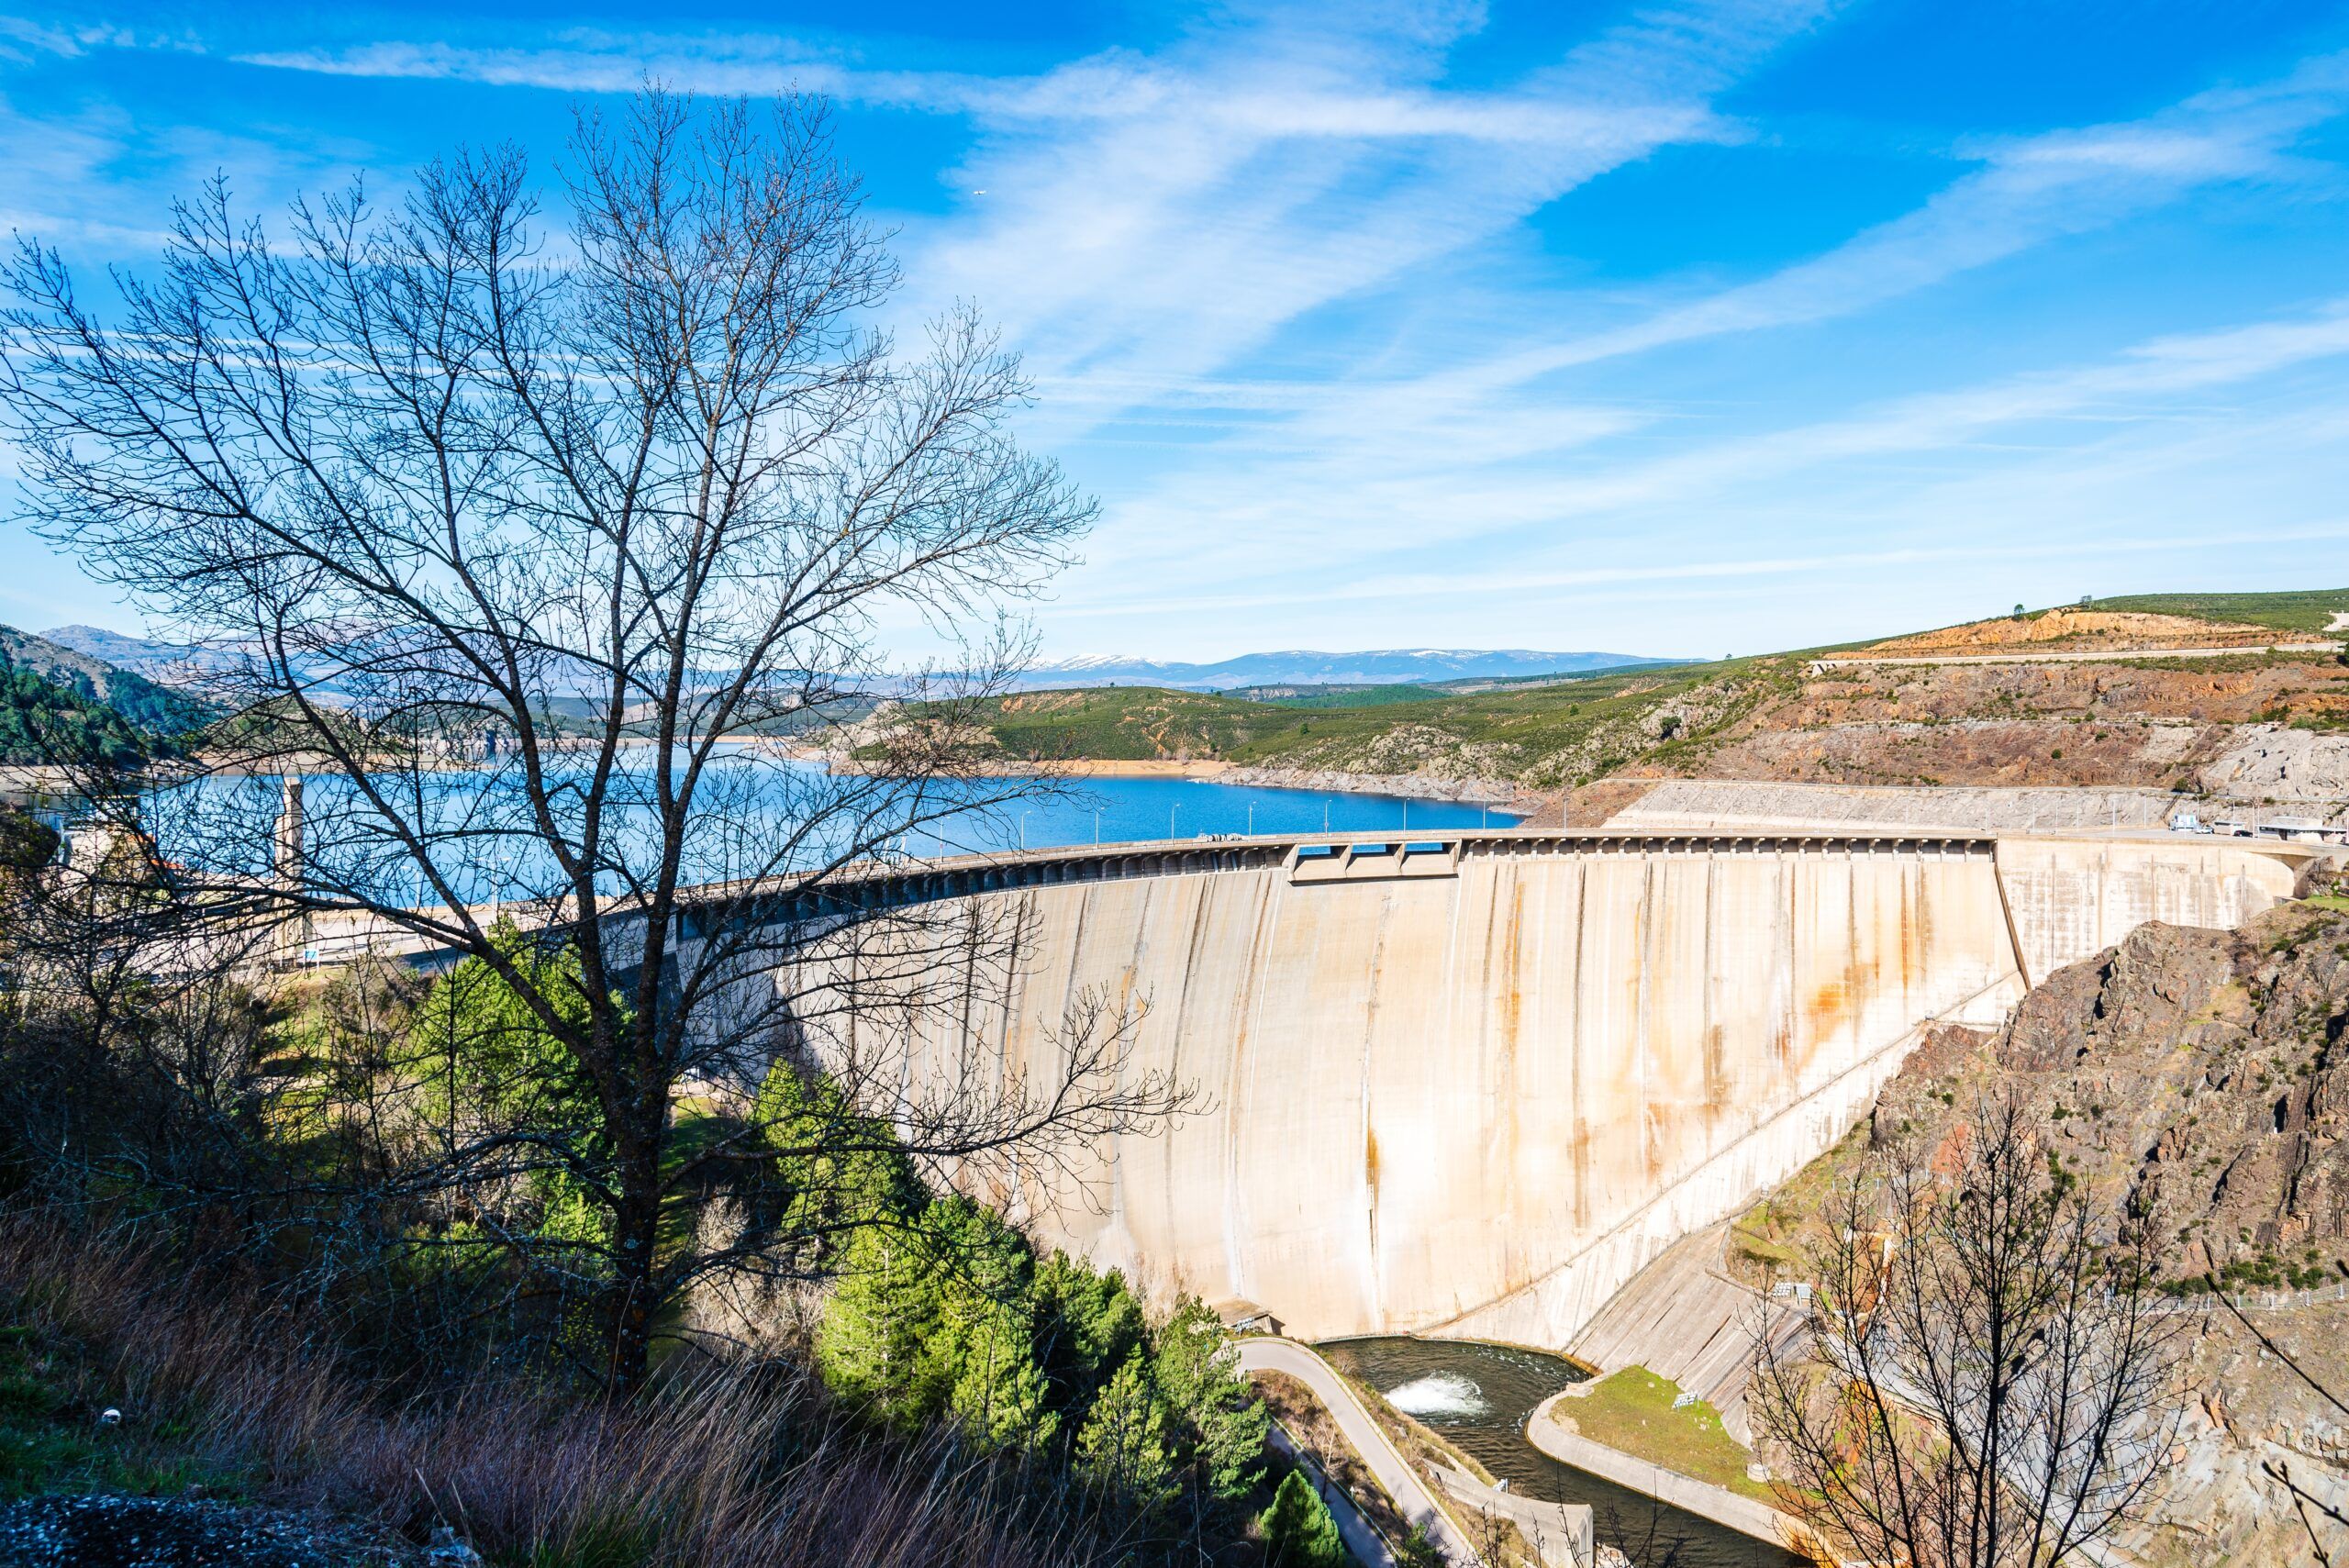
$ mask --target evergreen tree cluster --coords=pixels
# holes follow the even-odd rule
[[[21,765],[62,762],[131,769],[165,745],[146,736],[91,691],[77,690],[10,661],[0,650],[0,763]],[[85,687],[90,684],[83,677],[76,684]]]
[[[770,1079],[762,1106],[791,1188],[810,1211],[797,1218],[838,1238],[826,1262],[836,1280],[817,1335],[818,1362],[828,1385],[887,1424],[907,1430],[947,1420],[983,1450],[1061,1459],[1106,1505],[1139,1517],[1160,1513],[1187,1493],[1219,1507],[1241,1500],[1261,1479],[1267,1415],[1251,1394],[1215,1314],[1194,1297],[1154,1323],[1119,1271],[1099,1271],[1060,1251],[1039,1260],[1018,1232],[985,1207],[956,1193],[933,1197],[876,1131],[870,1155],[795,1155],[794,1129],[845,1113],[831,1084],[781,1064]]]
[[[480,957],[467,957],[439,979],[426,995],[409,1031],[414,1058],[408,1065],[422,1086],[421,1106],[430,1125],[454,1138],[496,1136],[531,1151],[514,1162],[533,1201],[532,1237],[543,1245],[593,1250],[607,1240],[608,1222],[581,1173],[596,1171],[608,1143],[596,1113],[596,1086],[569,1048],[504,977]],[[588,1022],[584,976],[575,945],[550,945],[504,918],[490,931],[492,944],[539,993],[554,1000],[560,1022],[572,1030],[584,1030]],[[573,1268],[594,1270],[591,1254],[571,1259]]]

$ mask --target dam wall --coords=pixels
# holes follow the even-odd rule
[[[2144,922],[2231,929],[2278,900],[2293,896],[2301,870],[2319,856],[2263,847],[2243,840],[2166,834],[2156,839],[2003,837],[1997,841],[1998,870],[2025,983],[2035,985],[2054,971],[2112,946]]]
[[[1682,1236],[1730,1215],[1835,1143],[1933,1020],[1995,1025],[2032,980],[2096,951],[2144,918],[2232,926],[2291,891],[2303,853],[2226,841],[1842,836],[1754,838],[1498,833],[1439,836],[1412,845],[1338,839],[1031,856],[985,872],[914,877],[905,896],[963,898],[1025,921],[1027,958],[985,1006],[923,1009],[909,1047],[908,1073],[1056,1075],[1063,1015],[1088,989],[1143,1005],[1128,1073],[1162,1071],[1203,1091],[1207,1106],[1155,1136],[1123,1136],[1045,1170],[1022,1169],[979,1192],[1040,1236],[1152,1286],[1261,1303],[1303,1339],[1402,1330],[1561,1346],[1643,1264]]]

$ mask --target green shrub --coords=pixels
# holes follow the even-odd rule
[[[1282,1481],[1269,1507],[1260,1516],[1259,1524],[1265,1541],[1267,1568],[1346,1568],[1349,1559],[1334,1518],[1302,1471],[1293,1469]]]

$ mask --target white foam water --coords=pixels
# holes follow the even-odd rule
[[[1414,1379],[1384,1393],[1387,1402],[1398,1410],[1417,1418],[1471,1418],[1489,1413],[1490,1408],[1479,1385],[1468,1378],[1453,1373],[1439,1373]]]

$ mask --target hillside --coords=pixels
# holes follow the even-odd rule
[[[2159,1275],[2170,1292],[2192,1301],[2216,1284],[2232,1293],[2331,1288],[2349,1276],[2349,901],[2328,896],[2273,910],[2234,932],[2147,924],[2108,951],[2043,979],[1997,1032],[1939,1029],[1883,1090],[1864,1129],[1776,1191],[1735,1225],[1732,1258],[1755,1284],[1820,1246],[1827,1195],[1848,1178],[1864,1146],[1946,1159],[1986,1095],[2016,1095],[2043,1129],[2050,1163],[2087,1188],[2100,1214],[2143,1216],[2154,1224]],[[2304,1561],[2305,1543],[2288,1499],[2263,1467],[2279,1458],[2335,1485],[2349,1479],[2338,1415],[2221,1315],[2196,1331],[2190,1348],[2201,1396],[2180,1438],[2178,1478],[2143,1539],[2128,1543],[2149,1564]],[[2349,1389],[2349,1306],[2327,1300],[2258,1314],[2264,1329],[2333,1390]]]
[[[206,650],[196,646],[128,635],[89,625],[77,624],[50,628],[39,634],[39,639],[101,663],[163,684],[182,683],[205,669],[209,662]]]
[[[1221,695],[1259,703],[1298,707],[1329,709],[1388,706],[1397,703],[1425,701],[1438,698],[1452,689],[1449,685],[1402,684],[1364,685],[1287,684],[1233,688]]]
[[[1468,680],[1434,685],[1274,684],[1220,695],[1146,686],[1021,693],[981,712],[994,747],[1006,760],[1217,761],[1283,774],[1386,779],[1416,790],[1472,782],[1544,796],[1599,785],[1598,795],[1575,800],[1575,821],[1596,821],[1658,779],[1718,779],[1831,785],[2112,786],[2334,808],[2349,795],[2349,669],[2329,645],[2266,651],[2349,611],[2349,589],[2296,594],[2174,596],[2159,610],[2116,599],[1888,639],[1865,651],[1924,660],[1944,651],[1967,662],[1871,665],[1864,659],[1819,660],[1817,651],[1506,683]],[[2163,657],[2159,649],[2243,647],[2243,652],[2193,659]],[[2074,662],[2033,662],[2045,651],[2074,655]]]
[[[2146,651],[2190,648],[2268,647],[2293,635],[2263,624],[2165,613],[2121,610],[2103,606],[2063,606],[2033,614],[1987,619],[1878,642],[1863,651],[1870,655],[1898,656],[1943,652],[1962,656],[2003,652]]]
[[[2123,596],[2096,601],[2099,608],[2188,617],[2201,619],[2250,623],[2285,631],[2322,632],[2332,629],[2349,609],[2349,588],[2267,593],[2145,595]]]
[[[1667,746],[1675,736],[1717,726],[1776,686],[1781,677],[1748,665],[1719,674],[1688,672],[1608,673],[1564,684],[1455,696],[1434,693],[1362,706],[1257,702],[1206,694],[1129,687],[1026,694],[997,699],[979,715],[1005,756],[1020,760],[1219,760],[1243,765],[1392,774],[1429,772],[1440,776],[1496,778],[1541,788],[1578,782]]]
[[[1138,687],[1019,695],[983,709],[998,749],[1009,759],[1194,759],[1287,770],[1501,781],[1529,791],[1558,790],[1605,779],[1707,777],[1843,784],[2121,785],[2190,792],[2237,783],[2287,785],[2296,771],[2318,797],[2339,794],[2321,771],[2349,728],[2349,669],[2330,659],[2249,654],[2196,662],[2126,658],[2071,664],[1844,667],[1811,674],[1803,660],[1786,656],[1596,677],[1566,684],[1337,706],[1271,704]]]
[[[0,764],[14,766],[68,763],[119,768],[136,766],[157,742],[104,703],[10,662],[6,652],[0,651]]]
[[[82,650],[0,625],[0,655],[12,668],[32,673],[68,691],[83,702],[104,704],[139,732],[158,736],[181,736],[200,728],[220,716],[215,706]]]

